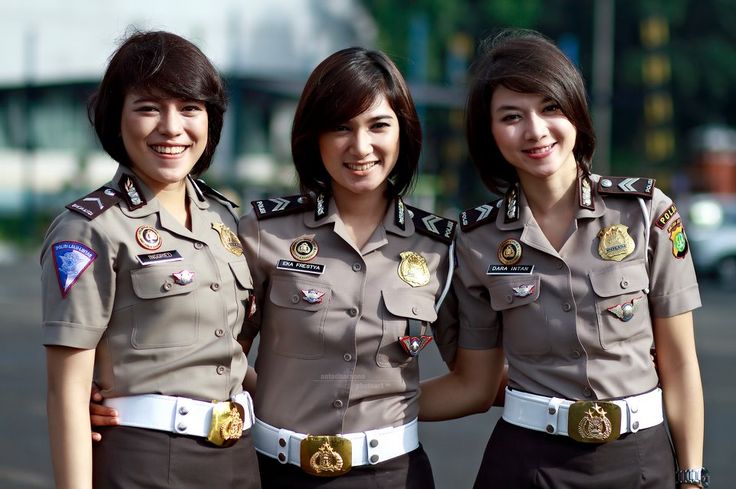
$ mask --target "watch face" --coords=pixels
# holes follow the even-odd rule
[[[701,470],[701,483],[703,488],[705,488],[709,487],[710,481],[709,472],[704,466]]]

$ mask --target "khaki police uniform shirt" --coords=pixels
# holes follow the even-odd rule
[[[419,233],[407,207],[399,200],[391,204],[384,219],[360,251],[351,244],[334,202],[318,200],[316,209],[297,197],[254,201],[254,211],[240,219],[240,233],[252,271],[258,310],[244,328],[244,334],[251,337],[261,333],[256,366],[258,380],[255,407],[257,417],[270,425],[302,433],[321,434],[349,433],[405,424],[418,416],[419,370],[417,361],[401,348],[398,338],[407,334],[408,319],[423,321],[422,332],[428,334],[426,325],[436,320],[435,304],[447,283],[449,243],[454,235],[455,222],[429,214],[423,222],[449,240],[445,242]],[[413,287],[399,276],[401,253],[408,251],[421,255],[428,264],[427,284]],[[304,237],[316,245],[319,250],[312,259],[298,259],[289,249]],[[297,207],[297,212],[289,211],[288,206]]]
[[[537,394],[572,399],[602,399],[639,394],[655,387],[659,381],[649,352],[653,342],[652,318],[678,315],[700,306],[698,287],[680,218],[671,200],[655,187],[652,179],[599,178],[595,175],[592,180],[579,179],[579,203],[573,232],[559,252],[550,245],[531,213],[520,187],[516,196],[510,191],[503,200],[461,213],[462,230],[457,239],[458,270],[453,284],[459,303],[459,347],[481,349],[503,346],[508,361],[510,387]],[[623,224],[634,243],[634,250],[620,261],[603,259],[598,249],[602,229]],[[514,266],[503,266],[498,254],[503,251],[502,242],[511,238],[520,245],[521,257]],[[621,249],[617,238],[603,238],[609,254]],[[625,321],[624,307],[634,310],[633,317]],[[643,214],[640,198],[649,216]]]
[[[70,205],[81,213],[66,211],[56,218],[48,230],[41,257],[43,296],[43,344],[95,350],[95,380],[106,398],[151,393],[180,396],[204,400],[225,400],[240,392],[248,361],[237,341],[245,316],[245,306],[252,283],[241,247],[233,234],[227,248],[217,228],[221,222],[234,233],[237,225],[236,217],[229,205],[204,194],[193,180],[186,181],[193,230],[188,230],[163,209],[147,187],[133,177],[129,170],[120,166],[106,193],[102,189]]]

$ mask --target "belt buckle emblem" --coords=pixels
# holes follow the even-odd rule
[[[300,466],[307,473],[318,476],[329,477],[342,475],[346,473],[351,469],[352,463],[352,444],[350,440],[336,435],[328,436],[317,436],[309,435],[300,443]]]
[[[613,402],[599,401],[577,401],[570,406],[568,413],[568,432],[569,436],[579,442],[592,443],[605,443],[618,439],[620,435],[621,419],[621,408]]]
[[[226,447],[234,445],[242,436],[243,428],[244,410],[243,406],[236,402],[229,401],[218,402],[213,405],[210,429],[207,440],[217,446]]]

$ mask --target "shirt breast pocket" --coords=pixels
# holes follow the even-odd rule
[[[434,307],[434,296],[416,291],[402,290],[382,290],[382,298],[383,306],[381,310],[382,335],[376,357],[376,362],[379,367],[398,367],[408,364],[413,358],[399,345],[399,337],[407,335],[407,329],[409,319],[421,321],[421,334],[427,334],[428,325],[438,319]]]
[[[644,261],[639,260],[615,265],[605,269],[592,272],[589,275],[593,291],[595,292],[596,310],[599,338],[602,348],[608,349],[628,340],[643,334],[651,334],[651,326],[646,289],[649,285],[649,280]]]
[[[491,279],[488,289],[492,311],[502,314],[502,330],[504,347],[515,353],[522,355],[539,355],[547,353],[550,349],[549,329],[546,316],[542,305],[539,299],[541,282],[539,275],[528,276],[502,276]]]
[[[144,349],[191,346],[197,340],[199,323],[199,307],[195,291],[198,286],[197,275],[188,276],[189,271],[184,263],[178,262],[174,264],[160,264],[130,271],[133,292],[139,300],[130,308],[132,326],[131,341],[132,346],[137,349]]]
[[[268,293],[268,301],[264,306],[263,321],[269,325],[261,329],[262,339],[278,354],[295,358],[314,359],[322,357],[324,348],[324,326],[331,297],[331,289],[323,282],[310,280],[294,276],[273,276]]]

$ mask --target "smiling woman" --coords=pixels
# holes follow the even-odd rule
[[[115,52],[89,108],[90,119],[105,150],[120,164],[115,175],[106,185],[73,203],[50,225],[42,251],[44,344],[47,354],[49,432],[56,487],[65,489],[151,487],[255,489],[261,486],[251,437],[252,411],[250,396],[241,390],[248,362],[237,340],[253,284],[237,235],[235,206],[196,178],[209,167],[220,134],[226,103],[222,80],[205,55],[189,41],[167,32],[133,33]],[[92,380],[100,387],[106,405],[115,409],[119,426],[99,429],[103,440],[90,447],[89,390]]]

